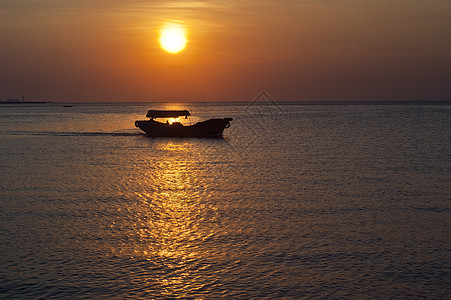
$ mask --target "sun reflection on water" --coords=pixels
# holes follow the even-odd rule
[[[218,234],[223,230],[220,221],[220,207],[216,199],[218,190],[216,178],[220,177],[216,164],[210,163],[213,156],[213,151],[208,151],[209,147],[223,147],[224,143],[220,141],[169,139],[146,139],[138,140],[140,147],[140,154],[130,156],[130,169],[127,186],[117,186],[124,194],[124,200],[119,207],[115,224],[111,227],[117,239],[111,242],[111,251],[114,256],[139,265],[136,272],[132,277],[144,282],[140,285],[151,291],[158,290],[161,295],[174,296],[192,295],[202,291],[213,279],[204,277],[208,269],[212,268],[223,255],[214,244]]]
[[[214,209],[203,202],[208,192],[208,187],[202,182],[198,173],[200,169],[195,167],[194,163],[183,160],[179,160],[176,154],[188,151],[188,145],[184,143],[175,143],[169,142],[161,146],[161,150],[173,152],[174,156],[169,156],[165,161],[161,161],[149,166],[148,170],[138,175],[135,179],[139,188],[130,197],[139,200],[127,209],[131,224],[127,224],[134,230],[127,230],[128,240],[117,250],[131,257],[153,260],[187,260],[204,255],[199,250],[199,243],[208,238],[212,233],[202,228],[202,223],[205,219],[206,215]]]

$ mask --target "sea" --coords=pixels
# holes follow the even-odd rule
[[[0,299],[451,299],[451,105],[328,104],[323,105],[263,100],[239,103],[82,103],[9,104],[0,106]],[[192,114],[187,124],[211,118],[234,118],[222,139],[150,138],[134,126],[135,120],[144,120],[148,109],[188,109]]]

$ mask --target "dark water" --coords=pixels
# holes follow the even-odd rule
[[[289,105],[269,106],[263,103],[248,104],[187,104],[173,105],[141,104],[75,105],[71,107],[48,105],[0,107],[0,299],[84,298],[107,299],[141,298],[152,299],[257,299],[414,298],[451,299],[450,249],[451,201],[451,106],[313,106]],[[134,127],[134,121],[142,118],[150,108],[187,109],[200,119],[215,117],[234,117],[222,140],[196,139],[147,138]]]

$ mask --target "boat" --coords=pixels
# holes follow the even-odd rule
[[[230,122],[233,118],[217,118],[199,122],[193,125],[183,125],[180,120],[180,117],[185,117],[186,120],[190,114],[188,110],[149,110],[146,116],[151,119],[147,120],[141,120],[135,121],[135,126],[139,128],[151,137],[184,137],[207,138],[219,138],[223,136],[223,131],[230,126]],[[153,119],[166,118],[166,122],[160,122]]]

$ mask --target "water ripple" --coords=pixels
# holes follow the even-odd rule
[[[148,109],[147,105],[87,106],[71,110],[38,108],[27,114],[20,108],[0,112],[0,149],[0,265],[0,299],[78,298],[111,299],[264,299],[343,298],[366,299],[421,298],[450,299],[449,213],[450,177],[450,111],[434,107],[326,106],[283,106],[272,116],[268,113],[250,116],[242,105],[188,106],[205,118],[223,115],[235,118],[225,140],[175,139],[148,139],[133,127],[133,121]]]

